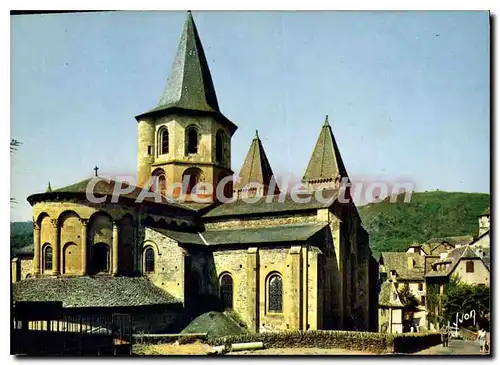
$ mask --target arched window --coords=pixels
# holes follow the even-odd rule
[[[233,187],[233,182],[231,178],[229,181],[226,181],[224,186],[223,187],[223,194],[225,198],[230,198],[232,197]],[[229,176],[227,173],[223,172],[222,171],[219,175],[217,183],[221,185],[221,181],[228,176]],[[218,188],[218,187],[219,186],[215,187]]]
[[[185,189],[185,193],[187,194],[196,193],[197,191],[196,185],[198,184],[200,180],[201,172],[199,169],[194,168],[190,168],[185,171],[183,175],[183,188]],[[188,185],[184,186],[185,177],[188,176],[187,183],[187,184]]]
[[[147,273],[153,273],[155,270],[155,255],[154,251],[152,247],[147,247],[145,250],[144,255],[145,259],[144,271]]]
[[[161,148],[160,153],[163,154],[168,154],[169,150],[169,134],[167,129],[166,128],[162,130],[161,135]]]
[[[221,163],[223,162],[224,158],[224,142],[225,138],[224,133],[223,131],[218,131],[216,135],[216,162]]]
[[[153,191],[158,191],[163,194],[165,194],[166,188],[166,178],[163,169],[159,168],[154,171],[152,175],[156,180],[153,182],[152,187]]]
[[[44,246],[43,253],[43,266],[44,270],[52,270],[52,248],[49,243]]]
[[[107,244],[103,243],[95,243],[92,248],[92,267],[94,273],[107,272],[109,271],[109,248]]]
[[[233,307],[233,280],[231,276],[232,275],[230,275],[226,273],[221,276],[220,283],[220,298],[223,309],[232,309]]]
[[[281,313],[283,310],[283,285],[281,276],[276,273],[270,276],[268,280],[268,311],[271,312]]]
[[[186,130],[186,154],[196,154],[198,151],[198,134],[197,130],[193,127],[191,127]]]

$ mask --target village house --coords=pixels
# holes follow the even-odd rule
[[[438,285],[440,295],[445,293],[445,284],[449,282],[451,277],[458,277],[462,283],[490,286],[490,209],[488,208],[479,216],[479,232],[477,237],[467,236],[460,236],[430,239],[423,244],[414,243],[409,246],[406,252],[382,252],[379,261],[382,284],[382,288],[390,288],[387,283],[393,284],[395,289],[399,290],[404,286],[408,286],[411,292],[420,303],[413,315],[414,325],[419,329],[434,329],[433,325],[427,322],[427,315],[429,310],[426,299],[429,285]],[[387,293],[382,296],[382,291],[379,297],[379,309],[388,309]],[[381,311],[379,315],[379,324],[387,322],[387,312]],[[388,329],[399,330],[398,326],[389,326]],[[438,307],[432,309],[437,315]],[[394,304],[399,304],[396,300]]]

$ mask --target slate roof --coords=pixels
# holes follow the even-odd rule
[[[272,180],[274,180],[274,175],[261,141],[256,130],[256,134],[252,142],[239,174],[239,181],[235,183],[235,189],[239,190],[249,183],[258,183],[266,187],[270,185]],[[275,184],[274,191],[269,194],[279,194],[279,187]]]
[[[291,225],[272,227],[265,227],[243,228],[230,229],[210,230],[199,233],[190,233],[161,229],[154,229],[154,230],[182,243],[210,246],[237,244],[283,243],[294,242],[303,242],[325,227],[327,223],[315,223],[311,224]]]
[[[136,117],[138,120],[142,117],[152,114],[169,110],[179,110],[210,113],[219,116],[230,128],[234,132],[237,127],[223,115],[220,110],[214,86],[205,54],[192,14],[188,12],[184,27],[166,87],[159,101],[158,106]]]
[[[99,276],[93,277],[84,276],[80,277],[58,277],[32,278],[20,281],[12,284],[14,301],[59,301],[63,303],[63,307],[71,308],[90,307],[123,307],[181,303],[178,299],[158,288],[145,278],[141,277],[119,277]]]
[[[386,281],[381,285],[381,289],[379,295],[379,306],[394,307],[399,307],[401,308],[405,306],[402,303],[396,288],[393,281]]]
[[[267,213],[272,214],[317,209],[330,207],[337,199],[339,191],[333,189],[331,190],[324,190],[321,192],[325,200],[331,199],[330,202],[321,201],[316,199],[315,194],[296,194],[300,198],[304,198],[311,197],[310,201],[306,203],[301,203],[292,199],[291,195],[286,195],[283,200],[279,194],[268,198],[271,200],[268,204],[267,202],[268,197],[263,197],[253,204],[240,199],[217,206],[202,217],[207,218],[217,218],[233,216],[258,215],[262,215]]]
[[[388,273],[389,272],[394,270],[396,271],[398,280],[424,280],[425,257],[415,253],[403,252],[382,252],[381,255],[383,265]],[[408,263],[408,258],[412,258],[415,262],[415,266],[413,268],[409,268]]]
[[[477,259],[482,261],[489,270],[490,268],[490,250],[486,248],[483,249],[483,258],[480,257],[474,248],[470,245],[466,245],[454,249],[449,252],[447,256],[441,259],[434,261],[432,264],[433,267],[440,263],[451,263],[448,269],[441,271],[428,271],[426,275],[428,277],[439,277],[446,276],[450,275],[458,264],[462,259]]]
[[[32,204],[38,200],[49,200],[56,197],[59,194],[71,194],[86,195],[88,185],[93,184],[93,193],[97,196],[110,196],[114,193],[115,185],[120,184],[125,189],[126,184],[120,182],[99,177],[92,177],[58,189],[54,189],[50,192],[35,194],[28,197],[27,200]],[[187,205],[181,204],[172,199],[167,198],[166,196],[162,195],[160,204],[164,204],[171,207],[194,212],[196,209],[193,208]],[[121,193],[120,198],[130,199],[135,201],[140,195],[142,191],[142,188],[132,185],[133,189],[131,192],[125,194]],[[144,202],[151,203],[156,203],[155,198],[151,196],[144,197]]]
[[[444,237],[432,238],[427,241],[423,243],[422,248],[426,254],[430,254],[438,247],[444,242],[449,243],[453,248],[457,245],[464,245],[469,243],[473,240],[473,236],[466,235],[464,236],[454,236]]]
[[[307,182],[319,181],[327,179],[334,179],[339,175],[342,177],[348,177],[347,172],[343,162],[331,128],[328,121],[328,116],[326,116],[325,122],[322,128],[307,167],[302,181]]]

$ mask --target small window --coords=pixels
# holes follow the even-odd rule
[[[233,307],[233,281],[232,277],[228,274],[223,274],[220,280],[220,296],[221,302],[223,309],[232,309]]]
[[[220,163],[223,162],[224,154],[224,134],[222,131],[218,131],[216,135],[216,162]]]
[[[155,270],[155,255],[153,249],[154,248],[148,247],[145,251],[145,272],[148,273],[153,273]]]
[[[423,290],[423,283],[418,283],[418,290],[421,291]]]
[[[469,273],[474,273],[474,262],[472,261],[467,261],[466,264],[466,272]]]
[[[169,150],[169,134],[167,129],[164,129],[161,133],[161,154],[168,154]]]
[[[421,296],[420,304],[423,306],[427,305],[426,304],[425,300],[425,296]]]
[[[189,128],[187,131],[187,154],[196,154],[198,151],[198,134],[196,129],[194,128]]]
[[[269,277],[268,284],[269,299],[268,308],[269,312],[281,313],[283,310],[283,285],[281,276],[277,274],[274,274]]]
[[[44,258],[44,270],[52,270],[52,247],[48,244],[47,244],[44,249],[43,260]]]
[[[152,146],[148,145],[150,146],[147,146],[147,154],[148,156],[152,154]]]

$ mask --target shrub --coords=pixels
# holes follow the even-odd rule
[[[317,330],[319,331],[299,331],[271,332],[230,336],[208,339],[208,344],[215,346],[237,343],[250,342],[263,342],[265,347],[274,348],[311,347],[320,348],[338,348],[375,353],[390,353],[394,352],[405,353],[413,352],[440,343],[440,334],[436,333],[426,333],[390,334],[369,332],[337,331]]]

